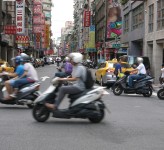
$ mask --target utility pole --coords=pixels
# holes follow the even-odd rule
[[[0,35],[1,37],[2,29],[2,0],[0,0]],[[0,59],[1,57],[1,44],[0,46]]]

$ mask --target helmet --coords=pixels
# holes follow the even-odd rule
[[[65,60],[67,62],[71,61],[70,60],[70,58],[69,57],[65,57],[64,61]]]
[[[72,53],[68,56],[71,58],[74,63],[82,63],[83,57],[84,56],[80,53]]]
[[[25,53],[21,53],[21,55],[20,55],[24,63],[25,62],[29,62],[30,61],[30,57],[26,54]]]
[[[22,60],[21,56],[16,56],[15,59],[14,59],[16,64],[20,64],[22,61]]]
[[[138,63],[142,63],[143,62],[143,58],[139,57],[137,57],[137,61]]]

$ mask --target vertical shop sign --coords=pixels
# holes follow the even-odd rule
[[[25,0],[16,0],[16,22],[17,30],[17,34],[24,34],[25,32]]]
[[[33,0],[33,4],[36,5],[41,5],[42,4],[41,0]]]
[[[84,11],[84,27],[89,27],[90,25],[91,20],[90,22],[91,19],[90,16],[91,16],[91,12],[89,11]]]
[[[95,26],[93,25],[90,26],[89,39],[89,48],[95,48]]]
[[[49,47],[50,39],[50,25],[46,24],[45,27],[45,47],[48,48]]]
[[[36,15],[41,15],[42,13],[42,5],[34,5],[33,8],[33,14]]]

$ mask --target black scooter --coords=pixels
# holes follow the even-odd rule
[[[134,81],[134,85],[133,87],[135,88],[129,88],[128,83],[128,77],[130,74],[130,72],[125,72],[125,76],[121,78],[117,81],[116,82],[113,87],[113,91],[114,95],[118,96],[122,94],[124,92],[126,94],[140,94],[144,96],[145,97],[151,97],[154,89],[153,89],[152,85],[153,81],[153,77],[148,76],[144,76],[146,77],[139,80]]]
[[[4,95],[5,87],[4,89],[5,85],[4,87],[5,80],[6,81],[10,79],[7,75],[0,74],[0,103],[10,105],[26,105],[30,108],[33,108],[34,104],[34,100],[40,95],[39,89],[40,85],[40,83],[32,83],[24,85],[20,87],[16,98],[14,98],[11,100],[5,100],[3,99]]]

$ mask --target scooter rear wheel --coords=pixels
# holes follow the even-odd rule
[[[50,111],[43,105],[35,105],[33,109],[33,112],[32,113],[35,120],[39,122],[43,122],[47,121],[50,115]]]
[[[151,88],[152,87],[149,87],[148,92],[149,93],[144,93],[143,96],[146,97],[151,97],[153,92]]]
[[[160,100],[164,100],[164,89],[160,89],[157,94],[157,95]]]
[[[105,115],[104,109],[100,109],[99,116],[92,118],[88,118],[90,122],[95,123],[100,123],[103,119]]]

